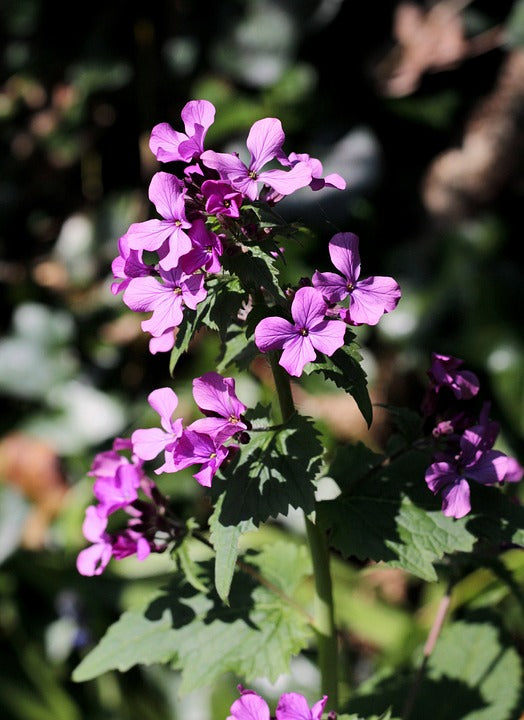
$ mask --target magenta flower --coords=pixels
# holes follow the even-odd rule
[[[134,502],[138,497],[138,490],[140,486],[142,477],[142,471],[140,467],[127,463],[124,458],[123,460],[112,476],[100,476],[95,482],[93,486],[93,492],[99,503],[96,511],[101,515],[106,517],[120,508],[124,508]]]
[[[277,705],[276,712],[276,716],[277,720],[320,720],[327,700],[327,695],[324,695],[322,699],[316,702],[310,710],[310,708],[305,697],[298,693],[291,692],[282,694]]]
[[[376,276],[359,280],[360,272],[360,257],[358,247],[359,241],[357,236],[352,233],[336,233],[329,242],[329,251],[332,262],[342,275],[330,272],[325,273],[315,272],[312,279],[313,286],[319,289],[328,303],[338,303],[350,296],[349,308],[342,308],[339,312],[341,318],[350,325],[375,325],[383,314],[393,310],[397,305],[401,296],[400,287],[392,277]]]
[[[199,463],[202,468],[192,476],[203,486],[210,487],[214,476],[228,455],[232,447],[227,447],[221,444],[212,436],[186,429],[172,450],[166,454],[166,462],[164,466],[155,471],[158,473],[163,472],[175,472]]]
[[[207,417],[196,420],[189,426],[191,430],[208,435],[220,444],[237,433],[246,430],[247,426],[241,417],[247,408],[236,396],[235,389],[235,380],[231,378],[226,378],[215,372],[209,372],[193,380],[193,397],[199,408]]]
[[[186,306],[194,310],[197,306],[207,295],[207,291],[204,287],[204,275],[200,273],[189,275],[185,274],[180,267],[169,271],[160,270],[160,277],[163,282],[151,276],[135,278],[130,281],[123,295],[123,300],[128,307],[137,312],[143,312],[152,311],[152,316],[141,323],[142,329],[152,335],[154,339],[160,339],[161,345],[150,344],[150,349],[153,354],[160,350],[168,350],[172,348],[174,343],[173,329],[179,326],[183,318],[183,307]]]
[[[322,178],[323,168],[322,163],[318,159],[310,157],[308,153],[302,153],[298,154],[293,152],[287,157],[291,167],[302,161],[310,167],[312,179],[309,184],[312,190],[317,191],[325,187],[331,187],[342,190],[346,189],[346,182],[338,173],[332,173]]]
[[[160,162],[181,161],[187,162],[194,158],[198,158],[201,154],[206,133],[214,121],[215,113],[215,108],[208,100],[192,100],[185,105],[181,112],[181,117],[184,123],[185,134],[174,130],[168,123],[160,123],[152,129],[149,145],[152,152]]]
[[[255,329],[255,343],[262,352],[279,349],[283,349],[279,364],[283,366],[291,376],[300,376],[306,363],[315,360],[317,350],[329,356],[343,345],[346,327],[343,321],[325,319],[327,306],[320,292],[312,287],[302,287],[296,293],[291,308],[291,312],[294,323],[277,316],[266,318],[260,321]]]
[[[247,140],[247,146],[250,153],[250,162],[248,167],[236,154],[219,153],[209,150],[201,154],[201,160],[207,167],[218,171],[222,178],[227,180],[231,186],[253,201],[258,198],[259,184],[265,184],[281,195],[288,195],[300,188],[308,185],[311,181],[311,171],[306,163],[300,162],[287,171],[276,169],[262,171],[263,167],[272,160],[286,160],[282,147],[285,137],[280,120],[273,118],[264,118],[254,123],[249,132]]]
[[[503,453],[491,449],[494,439],[492,428],[485,425],[479,425],[465,430],[460,440],[458,454],[444,454],[426,470],[425,479],[430,490],[435,494],[442,490],[442,510],[444,515],[459,518],[463,517],[471,511],[469,480],[484,485],[493,485],[505,482],[515,482],[521,479],[524,471],[516,461]]]
[[[220,215],[238,218],[240,214],[240,209],[243,199],[243,195],[238,190],[234,190],[228,182],[221,180],[207,180],[202,183],[201,190],[206,202],[205,205],[206,212],[212,215]]]
[[[463,360],[450,356],[432,353],[432,363],[428,373],[431,383],[432,390],[437,393],[444,387],[448,387],[453,393],[457,399],[470,399],[478,393],[480,384],[477,376],[473,372],[460,369],[463,364]]]
[[[310,709],[306,698],[298,693],[286,693],[281,695],[275,713],[276,720],[320,720],[327,700],[326,695]],[[270,720],[270,710],[265,700],[252,690],[245,689],[239,684],[240,697],[232,705],[227,720]]]
[[[192,242],[192,250],[182,257],[180,265],[185,273],[190,274],[201,268],[209,273],[218,273],[221,269],[221,264],[219,259],[223,252],[223,247],[220,238],[214,233],[206,228],[205,223],[201,220],[197,218],[188,232]]]
[[[159,262],[161,267],[166,270],[176,267],[179,261],[180,257],[191,250],[191,241],[186,231],[191,227],[191,223],[187,220],[185,212],[186,189],[182,181],[171,174],[163,172],[157,172],[152,178],[149,189],[149,198],[163,219],[153,219],[131,225],[126,234],[128,244],[131,249],[138,250],[158,251],[161,258]]]
[[[181,418],[173,420],[172,417],[178,405],[178,398],[174,391],[169,386],[152,391],[147,398],[151,407],[159,414],[162,428],[136,429],[131,436],[134,453],[141,459],[145,461],[154,459],[161,452],[171,451],[181,435],[183,422]]]

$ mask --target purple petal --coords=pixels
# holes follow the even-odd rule
[[[261,352],[265,352],[277,349],[282,349],[285,342],[292,340],[297,334],[296,328],[287,320],[277,316],[265,318],[259,322],[255,329],[255,343]]]
[[[159,428],[136,429],[132,434],[131,438],[133,443],[133,451],[139,458],[145,461],[154,459],[158,455],[165,450],[167,446],[173,443],[177,433],[167,433]],[[182,420],[180,419],[174,423],[179,423],[179,436],[182,431]]]
[[[457,482],[445,488],[442,493],[442,510],[444,515],[458,519],[463,517],[469,513],[471,509],[470,496],[470,489],[466,480],[463,478]]]
[[[154,355],[159,352],[168,352],[173,348],[175,340],[173,329],[170,329],[158,337],[152,337],[149,342],[149,349],[150,353]]]
[[[282,147],[285,137],[280,120],[273,118],[264,118],[254,123],[250,129],[246,143],[251,155],[250,170],[257,172],[268,162],[282,155]]]
[[[311,710],[305,697],[298,693],[291,692],[282,694],[277,705],[276,712],[276,720],[320,720],[322,712],[327,700],[327,696],[324,696],[321,700],[317,702]]]
[[[106,542],[99,542],[81,551],[77,557],[76,564],[77,569],[80,574],[86,576],[93,576],[101,574],[109,562],[112,556],[112,547],[110,543]]]
[[[299,289],[295,294],[292,304],[291,313],[295,322],[295,326],[299,329],[308,329],[313,325],[324,319],[327,306],[320,291],[313,287],[307,286]]]
[[[192,244],[189,235],[185,231],[182,226],[174,225],[172,228],[172,232],[167,241],[159,251],[159,264],[162,269],[169,270],[176,268],[179,264],[181,258],[189,252],[192,248]]]
[[[187,139],[184,134],[174,130],[168,123],[161,123],[154,126],[152,130],[149,142],[149,146],[158,161],[163,162],[179,161],[183,159],[180,154],[178,149],[181,142]]]
[[[158,250],[172,234],[174,227],[172,223],[164,220],[153,219],[146,221],[132,224],[127,231],[126,236],[131,249],[154,251]]]
[[[267,703],[257,694],[251,691],[244,691],[242,695],[232,705],[230,709],[231,715],[226,720],[270,720],[270,712]]]
[[[485,485],[494,485],[503,482],[508,468],[508,457],[500,451],[488,450],[481,453],[475,465],[464,469],[464,473],[467,478]]]
[[[202,163],[207,167],[218,171],[220,175],[229,178],[230,176],[239,177],[247,176],[249,171],[245,164],[241,161],[239,157],[233,154],[225,153],[220,153],[209,150],[202,153],[201,158]]]
[[[229,418],[232,416],[238,419],[246,410],[246,406],[237,399],[235,392],[235,382],[233,378],[226,378],[215,372],[211,371],[198,378],[193,380],[193,396],[197,405],[202,411],[207,412],[216,413],[223,418]]]
[[[321,273],[317,271],[313,274],[312,281],[313,287],[319,290],[326,301],[330,303],[336,303],[341,301],[348,296],[349,292],[347,280],[340,275],[332,272]]]
[[[333,264],[346,278],[348,282],[354,286],[359,277],[360,271],[359,238],[353,233],[347,232],[345,233],[338,233],[333,236],[329,242],[329,252]]]
[[[310,328],[309,333],[309,337],[314,348],[328,356],[330,356],[338,349],[344,345],[344,338],[346,330],[346,326],[344,322],[336,320],[325,320]]]
[[[315,360],[316,353],[309,337],[296,334],[293,338],[285,343],[284,350],[280,359],[279,363],[290,375],[298,377],[302,374],[303,368],[308,362]]]
[[[105,538],[105,532],[108,522],[107,517],[99,514],[95,506],[90,506],[86,508],[84,521],[82,527],[82,533],[87,540],[94,543],[99,542]]]
[[[281,195],[289,195],[299,189],[308,186],[311,181],[311,172],[308,166],[304,163],[299,163],[288,171],[278,170],[269,170],[258,174],[257,178],[258,182],[262,182],[270,187]]]
[[[169,387],[164,387],[152,391],[148,396],[148,403],[158,414],[161,420],[161,424],[166,432],[171,432],[173,427],[172,422],[172,417],[178,405],[178,398],[175,392]]]
[[[214,122],[216,110],[212,103],[206,100],[190,100],[184,107],[181,112],[181,117],[184,123],[185,129],[188,136],[193,135],[197,126],[201,126],[206,132]]]
[[[184,212],[185,198],[184,185],[177,177],[169,173],[163,172],[157,172],[152,178],[149,187],[149,198],[156,208],[158,212],[165,220],[174,221],[185,221],[185,210]]]
[[[400,288],[393,278],[380,276],[373,276],[358,282],[351,294],[350,305],[344,317],[345,321],[353,325],[375,325],[384,314],[394,309],[397,305],[401,296]]]
[[[425,480],[430,490],[435,494],[444,487],[454,484],[458,480],[457,470],[454,464],[442,461],[433,463],[428,467],[425,473]]]

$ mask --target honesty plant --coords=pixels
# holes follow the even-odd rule
[[[263,676],[271,681],[288,672],[291,659],[307,648],[318,663],[321,689],[308,698],[296,692],[284,692],[275,707],[276,720],[320,720],[326,707],[332,719],[339,710],[338,690],[342,682],[348,696],[359,694],[337,671],[338,644],[330,569],[330,548],[341,557],[388,563],[428,582],[446,577],[449,587],[468,569],[464,557],[481,564],[480,547],[493,559],[506,548],[524,545],[523,510],[506,486],[523,478],[521,463],[495,447],[501,426],[489,417],[489,400],[477,405],[481,392],[479,378],[455,356],[433,353],[419,412],[389,407],[394,430],[383,453],[359,443],[340,444],[335,450],[324,447],[314,423],[295,408],[292,383],[314,372],[351,395],[370,426],[372,408],[353,326],[374,326],[401,301],[401,286],[391,277],[372,275],[360,279],[359,237],[349,231],[336,232],[328,242],[329,257],[338,272],[318,271],[289,285],[280,279],[287,248],[300,229],[282,220],[274,208],[282,198],[302,189],[345,188],[345,180],[335,173],[324,176],[320,161],[306,153],[286,153],[282,122],[272,116],[255,121],[247,135],[248,162],[241,159],[242,146],[230,153],[205,148],[206,135],[215,118],[215,107],[207,100],[192,100],[182,109],[183,133],[162,122],[151,132],[150,147],[160,163],[179,162],[179,174],[163,169],[152,177],[148,195],[160,217],[132,224],[119,241],[112,288],[132,311],[152,314],[141,322],[152,353],[171,351],[169,370],[175,379],[178,360],[201,328],[218,335],[221,350],[215,366],[192,381],[194,408],[177,416],[178,396],[169,383],[151,391],[147,400],[159,417],[159,427],[140,427],[95,457],[90,471],[96,503],[87,508],[82,532],[91,545],[78,554],[79,573],[99,576],[113,559],[170,551],[173,558],[173,579],[148,606],[125,613],[75,670],[75,680],[85,680],[111,669],[124,670],[137,663],[166,662],[182,672],[182,692],[219,681],[226,672],[250,683]],[[208,504],[210,514],[202,523],[178,517],[162,489],[166,477],[190,469]],[[307,536],[241,551],[240,536],[288,513],[290,507],[303,510]],[[267,362],[275,384],[274,402],[249,407],[237,394],[236,377],[252,373],[257,355]],[[233,702],[228,720],[270,720],[269,704],[257,693],[239,686],[240,697]],[[422,716],[431,717],[432,707],[419,680],[397,692],[411,709],[418,693]],[[397,699],[386,704],[378,693],[372,710],[385,718],[402,711]],[[339,488],[335,497],[324,500],[317,490],[322,477],[329,477]],[[191,557],[195,541],[214,553],[212,562]],[[444,616],[440,612],[431,633],[430,653]],[[296,594],[300,586],[310,588],[308,597]]]

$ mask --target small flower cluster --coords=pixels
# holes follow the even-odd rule
[[[302,287],[296,291],[291,307],[292,323],[282,317],[269,317],[260,321],[255,330],[255,343],[262,352],[278,349],[284,350],[279,362],[292,376],[300,376],[306,363],[315,360],[317,349],[329,357],[344,344],[346,325],[376,324],[382,315],[394,309],[400,300],[401,292],[398,283],[391,277],[375,276],[360,280],[360,259],[357,236],[352,233],[336,233],[329,242],[329,252],[333,264],[342,274],[316,271],[312,278],[312,286]],[[349,299],[349,306],[342,304]],[[338,316],[340,320],[332,319]]]
[[[89,475],[95,478],[93,492],[99,504],[87,507],[82,529],[85,538],[92,544],[80,552],[77,558],[77,568],[80,574],[90,576],[101,574],[112,557],[119,559],[135,554],[139,560],[143,560],[152,552],[163,552],[174,530],[166,518],[167,503],[152,480],[144,474],[142,461],[133,453],[130,459],[121,451],[132,451],[132,442],[118,437],[114,442],[111,450],[99,453],[95,457]],[[121,509],[128,515],[127,527],[112,534],[107,531],[109,517]],[[163,540],[158,540],[159,533],[163,534]]]
[[[97,575],[102,573],[111,558],[120,559],[134,554],[142,561],[152,552],[163,552],[175,538],[181,529],[175,519],[170,516],[167,499],[161,494],[156,485],[144,472],[143,464],[163,453],[165,462],[154,473],[174,472],[198,464],[201,468],[193,475],[201,485],[209,487],[217,470],[239,447],[230,441],[235,438],[244,443],[249,426],[242,416],[247,407],[235,396],[235,379],[223,377],[214,371],[193,380],[193,397],[205,417],[198,419],[184,429],[182,418],[172,418],[179,402],[172,388],[155,389],[148,397],[149,404],[160,416],[161,428],[136,429],[130,439],[116,439],[111,450],[97,454],[88,475],[95,478],[93,491],[99,505],[87,507],[82,533],[92,545],[81,551],[77,559],[77,568],[82,575]],[[113,534],[107,532],[108,518],[120,509],[129,516],[125,529]],[[120,452],[131,451],[130,460]],[[145,498],[139,498],[139,490]]]
[[[142,329],[151,335],[149,347],[152,354],[171,350],[174,344],[174,330],[182,323],[184,307],[195,309],[207,296],[205,279],[221,271],[220,259],[228,243],[236,244],[235,237],[248,238],[252,234],[253,215],[248,212],[245,219],[241,217],[243,207],[258,201],[273,205],[284,197],[308,185],[315,191],[327,186],[343,189],[346,183],[337,173],[322,177],[322,166],[320,161],[305,154],[284,154],[283,147],[285,137],[280,120],[273,118],[264,118],[254,123],[247,136],[247,146],[251,161],[246,165],[236,153],[220,153],[204,149],[205,137],[215,118],[215,107],[207,100],[194,100],[187,103],[181,112],[185,133],[176,131],[166,122],[153,127],[149,146],[160,163],[180,162],[185,164],[181,177],[161,170],[154,175],[149,186],[149,198],[161,217],[132,224],[119,241],[119,254],[111,264],[115,281],[112,286],[112,293],[123,292],[123,300],[130,309],[139,312],[152,312],[151,318],[142,322]],[[278,163],[282,168],[263,169],[270,163]],[[153,263],[147,254],[154,253]]]
[[[320,720],[327,701],[327,695],[325,695],[310,709],[306,698],[298,693],[292,692],[282,694],[278,702],[275,713],[276,720]],[[265,700],[252,690],[245,689],[239,684],[240,697],[232,705],[227,720],[270,720],[270,710]],[[330,712],[330,718],[334,720],[336,716]]]
[[[162,452],[164,456],[164,464],[155,470],[156,474],[176,472],[196,464],[200,464],[200,470],[194,474],[195,479],[203,486],[209,487],[218,469],[230,455],[238,450],[238,446],[230,441],[235,438],[242,442],[246,441],[246,432],[250,427],[243,417],[247,408],[236,396],[234,378],[225,378],[215,372],[209,372],[193,380],[193,396],[197,405],[205,417],[198,419],[184,429],[182,418],[172,419],[178,404],[178,399],[174,391],[167,387],[154,390],[148,397],[149,404],[160,416],[161,428],[139,429],[133,432],[131,439],[134,452],[142,461],[152,460]]]
[[[484,403],[478,416],[469,411],[467,402],[478,394],[480,385],[477,376],[472,372],[462,368],[463,361],[457,358],[434,353],[428,374],[430,383],[422,404],[423,413],[432,425],[432,435],[437,447],[432,463],[425,472],[425,480],[432,493],[442,492],[442,508],[444,515],[458,518],[465,517],[471,510],[469,481],[473,481],[485,485],[497,485],[507,482],[518,482],[523,478],[524,470],[518,461],[493,448],[499,432],[499,424],[489,418],[490,403]]]

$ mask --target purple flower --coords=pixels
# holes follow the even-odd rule
[[[193,397],[199,408],[207,417],[196,420],[188,428],[192,430],[209,435],[219,444],[239,432],[246,430],[247,426],[242,419],[242,415],[246,410],[246,406],[236,397],[235,388],[235,382],[233,378],[226,378],[215,372],[209,372],[193,380]]]
[[[320,292],[312,287],[303,287],[296,292],[291,308],[291,312],[294,323],[278,316],[266,318],[259,322],[255,330],[255,343],[262,352],[279,349],[283,349],[279,364],[283,366],[291,376],[300,376],[306,363],[316,359],[316,349],[329,357],[344,344],[345,324],[341,321],[325,319],[327,306]]]
[[[243,199],[242,193],[232,188],[228,182],[221,180],[207,180],[202,183],[201,189],[206,202],[205,206],[206,212],[212,215],[220,215],[238,218],[240,214],[240,209]]]
[[[308,185],[311,181],[311,171],[306,163],[300,162],[287,171],[276,169],[262,171],[263,166],[275,159],[286,161],[282,148],[285,137],[280,120],[273,118],[264,118],[254,123],[249,132],[247,140],[247,146],[250,153],[250,161],[249,166],[245,165],[236,154],[219,153],[209,150],[202,153],[201,160],[207,167],[218,171],[222,178],[228,180],[232,187],[254,202],[258,197],[260,183],[267,185],[281,195],[288,195],[300,188]]]
[[[202,468],[192,476],[203,486],[210,487],[214,476],[228,455],[232,447],[227,447],[221,444],[213,437],[190,429],[185,429],[175,446],[170,452],[166,452],[166,462],[164,466],[155,471],[158,473],[163,472],[175,472],[195,464],[200,464]]]
[[[162,345],[158,346],[150,343],[150,350],[153,354],[160,350],[168,350],[172,348],[174,343],[173,329],[179,326],[183,318],[183,306],[193,309],[206,297],[207,292],[204,286],[204,277],[202,273],[190,275],[185,274],[180,267],[169,271],[160,270],[160,277],[163,283],[151,276],[131,279],[124,293],[123,299],[126,305],[136,312],[143,312],[152,311],[152,316],[141,323],[142,329],[152,335],[154,339],[161,339]]]
[[[183,422],[181,418],[171,419],[178,404],[178,399],[174,391],[169,386],[152,391],[148,397],[149,405],[159,414],[162,428],[151,428],[135,430],[131,437],[134,453],[141,459],[145,461],[155,458],[159,453],[172,450],[182,433]]]
[[[138,250],[158,251],[161,257],[159,264],[163,269],[168,270],[177,266],[180,257],[191,250],[191,241],[186,231],[192,226],[186,217],[185,210],[186,191],[183,182],[170,173],[158,172],[152,178],[149,189],[149,196],[163,220],[153,219],[131,225],[126,234],[128,244],[131,249]]]
[[[298,693],[286,693],[281,695],[275,712],[276,720],[321,720],[321,716],[327,701],[326,695],[310,709],[306,698]],[[245,689],[239,684],[240,697],[232,705],[227,720],[270,720],[270,710],[265,700],[252,690]]]
[[[142,477],[142,471],[140,467],[127,463],[124,458],[121,463],[116,469],[112,476],[100,476],[95,482],[93,488],[93,492],[99,503],[97,510],[98,514],[106,517],[120,508],[124,508],[132,503],[137,499]]]
[[[332,262],[342,275],[330,272],[325,273],[315,272],[312,279],[313,286],[320,290],[328,303],[339,303],[350,295],[350,303],[349,308],[340,309],[340,317],[350,325],[375,325],[383,314],[393,310],[397,305],[401,296],[400,287],[392,277],[376,276],[359,280],[360,272],[360,257],[358,248],[359,240],[357,236],[352,233],[336,233],[329,242],[329,251]]]
[[[293,167],[299,162],[304,162],[310,167],[312,179],[309,184],[312,190],[317,191],[327,186],[342,190],[346,189],[346,182],[339,174],[335,173],[322,177],[323,170],[322,163],[318,159],[310,157],[308,153],[302,153],[298,154],[293,152],[288,157],[289,164]]]
[[[152,152],[160,162],[181,161],[187,162],[194,158],[198,158],[202,152],[204,139],[208,129],[213,124],[215,115],[215,107],[207,100],[192,100],[185,105],[181,112],[181,117],[184,123],[185,134],[174,130],[168,123],[160,123],[152,129],[149,145]]]
[[[327,695],[324,695],[322,699],[316,702],[310,710],[310,708],[305,697],[298,693],[292,693],[281,694],[276,710],[276,716],[277,720],[321,720],[321,716],[327,701]]]
[[[218,273],[221,269],[221,264],[219,259],[223,252],[223,247],[219,237],[214,233],[207,229],[204,222],[198,219],[193,222],[192,228],[188,232],[192,242],[192,250],[182,257],[180,265],[184,272],[190,274],[201,268],[210,273]]]
[[[432,363],[428,373],[431,383],[432,390],[437,393],[444,387],[448,387],[453,393],[457,399],[470,399],[478,393],[479,389],[479,381],[477,377],[473,372],[460,369],[463,364],[463,360],[450,356],[432,353]]]
[[[430,490],[435,494],[442,490],[442,510],[444,515],[459,518],[463,517],[471,511],[469,480],[484,485],[493,485],[505,482],[515,482],[521,479],[524,471],[516,461],[503,453],[491,449],[494,439],[491,428],[483,424],[465,430],[460,440],[458,453],[454,455],[450,453],[444,454],[426,470],[425,479]]]

